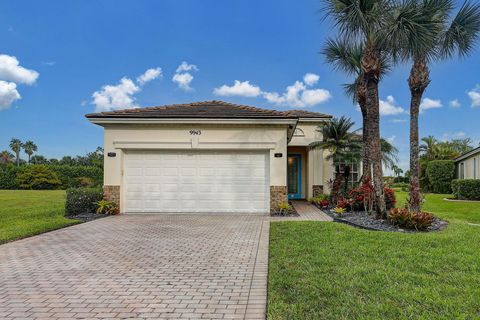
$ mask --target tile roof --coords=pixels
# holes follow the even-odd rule
[[[302,110],[288,110],[283,112],[284,114],[291,115],[301,118],[332,118],[332,116],[330,115],[325,114],[317,112],[314,112]]]
[[[87,113],[86,118],[300,118],[331,118],[331,116],[319,113],[299,110],[281,111],[258,108],[250,106],[236,104],[214,100],[212,101],[207,101],[184,104],[178,104],[141,108],[120,110],[88,114]]]

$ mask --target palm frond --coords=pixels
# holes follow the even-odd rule
[[[363,49],[361,45],[347,41],[346,39],[338,40],[332,39],[328,39],[326,43],[321,52],[325,57],[327,62],[333,65],[334,69],[342,71],[357,76],[361,73],[361,60],[363,52]]]
[[[448,28],[444,34],[440,44],[440,53],[443,58],[448,58],[457,54],[460,56],[465,56],[471,53],[475,46],[479,38],[480,28],[480,4],[478,3],[474,4],[469,2],[465,2],[460,9]]]

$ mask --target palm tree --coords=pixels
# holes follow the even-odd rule
[[[363,54],[363,46],[357,43],[352,43],[344,39],[335,40],[329,39],[323,49],[322,52],[325,57],[327,62],[333,65],[335,69],[339,70],[355,77],[354,82],[344,85],[344,90],[347,96],[351,97],[354,104],[358,104],[362,115],[363,124],[362,127],[362,134],[363,146],[367,146],[363,148],[362,160],[363,176],[370,176],[371,170],[370,152],[368,146],[370,139],[368,135],[369,131],[368,126],[369,122],[368,117],[368,109],[366,105],[366,90],[364,80],[364,76],[362,72],[361,62]],[[389,68],[388,56],[382,54],[381,59],[381,72],[387,72]]]
[[[377,216],[383,218],[387,215],[384,196],[380,131],[380,120],[378,87],[382,71],[382,61],[398,50],[397,39],[399,35],[412,37],[413,33],[418,39],[424,36],[428,27],[415,15],[403,14],[412,9],[406,4],[396,7],[392,0],[325,0],[327,16],[332,18],[334,23],[340,31],[339,36],[346,41],[359,44],[362,48],[362,56],[360,61],[361,73],[361,84],[365,89],[366,133],[369,142],[364,146],[366,153],[370,154],[370,160],[372,164],[372,170]]]
[[[433,136],[428,136],[421,139],[423,143],[419,146],[419,150],[423,155],[427,161],[434,160],[435,158],[436,152],[438,145],[438,140]]]
[[[19,166],[20,162],[20,152],[23,146],[23,144],[20,139],[12,138],[9,145],[11,149],[15,154],[15,157],[17,166]]]
[[[30,163],[31,157],[33,153],[37,151],[37,147],[35,143],[33,141],[27,140],[23,145],[24,150],[25,152],[28,156],[28,163]]]
[[[0,152],[0,163],[5,164],[13,162],[14,155],[10,152],[8,150],[4,150]]]
[[[381,145],[382,163],[385,168],[388,168],[393,169],[396,165],[394,164],[398,162],[398,149],[391,143],[386,139],[382,138],[381,139]]]
[[[411,94],[410,113],[410,172],[410,193],[409,206],[412,211],[417,212],[421,210],[421,203],[419,177],[419,152],[418,119],[422,97],[430,82],[429,62],[451,58],[457,54],[461,56],[467,56],[473,49],[480,32],[480,4],[464,3],[452,20],[451,15],[454,5],[452,0],[417,0],[411,2],[412,11],[408,14],[415,15],[430,25],[428,31],[427,41],[410,33],[408,36],[402,35],[402,30],[398,30],[397,44],[402,47],[399,51],[403,59],[409,59],[413,61],[408,82]]]
[[[341,185],[342,173],[341,175],[339,165],[340,163],[345,164],[343,172],[343,179],[344,193],[347,193],[349,180],[351,169],[351,164],[359,162],[361,158],[361,145],[357,135],[351,130],[354,124],[354,122],[347,118],[343,117],[339,118],[334,118],[329,122],[316,130],[322,132],[323,140],[321,141],[317,141],[310,144],[309,147],[313,149],[318,148],[326,149],[330,152],[326,160],[332,160],[336,169],[335,179],[331,193],[331,194],[335,202]]]

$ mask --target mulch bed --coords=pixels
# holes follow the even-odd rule
[[[66,216],[67,218],[72,219],[80,220],[84,222],[91,221],[102,218],[108,217],[109,215],[93,213],[84,213],[82,214]]]
[[[292,209],[290,213],[286,214],[274,213],[270,215],[273,217],[298,217],[300,216],[296,210],[293,206],[291,202],[289,200],[289,203],[292,207]]]
[[[387,220],[381,219],[376,219],[374,214],[371,215],[366,212],[348,212],[342,215],[341,216],[329,210],[324,209],[323,211],[330,216],[337,222],[343,223],[359,228],[376,231],[397,232],[411,233],[424,232],[438,231],[443,229],[447,226],[448,222],[436,218],[431,226],[427,230],[421,231],[415,230],[403,229],[397,226],[390,224]]]

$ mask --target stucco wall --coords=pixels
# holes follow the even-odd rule
[[[457,163],[457,174],[458,178],[461,178],[461,172],[460,172],[462,162],[464,165],[464,179],[480,179],[480,152],[479,152]],[[475,169],[476,166],[476,171]]]
[[[302,136],[294,135],[289,144],[289,146],[293,153],[299,153],[297,152],[293,152],[299,149],[295,147],[303,147],[304,152],[301,154],[305,156],[305,158],[302,163],[303,167],[303,183],[302,196],[308,198],[313,196],[313,186],[317,185],[323,186],[324,191],[328,193],[328,180],[332,179],[333,175],[332,163],[326,159],[329,153],[326,150],[316,149],[311,150],[307,147],[313,142],[323,140],[322,134],[317,129],[321,126],[323,122],[304,122],[300,121],[297,125],[298,133],[304,132]]]
[[[245,149],[270,150],[270,186],[286,186],[287,126],[239,125],[178,125],[136,125],[114,124],[105,126],[104,134],[105,158],[104,185],[122,185],[123,155],[123,150],[127,149],[168,149],[185,150],[228,149],[232,150]],[[201,130],[201,135],[191,134],[190,130]],[[116,152],[116,157],[107,157],[108,152]],[[284,157],[275,157],[274,153],[282,153]]]

